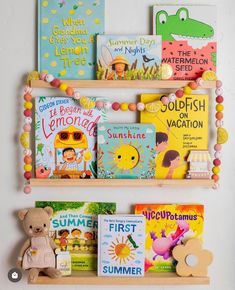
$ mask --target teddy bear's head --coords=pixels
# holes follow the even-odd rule
[[[30,237],[44,237],[48,235],[50,226],[50,217],[53,213],[53,209],[50,207],[46,207],[44,208],[35,208],[20,210],[18,214],[19,218],[22,222],[25,233]]]

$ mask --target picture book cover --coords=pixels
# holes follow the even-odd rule
[[[161,57],[162,53],[161,36],[145,35],[140,36],[134,35],[98,35],[97,40],[97,80],[152,80],[161,79]]]
[[[51,225],[49,235],[54,241],[58,248],[57,250],[58,256],[64,257],[64,253],[68,259],[70,254],[72,270],[97,270],[97,244],[98,222],[98,214],[108,214],[109,216],[116,213],[116,203],[85,202],[59,201],[36,201],[36,207],[43,207],[50,206],[53,210],[53,214],[51,218]]]
[[[55,179],[62,178],[82,179],[96,178],[97,172],[97,162],[96,157],[97,149],[97,123],[102,122],[106,119],[106,115],[104,109],[100,110],[96,109],[85,109],[81,108],[78,101],[68,97],[42,97],[35,98],[35,174],[36,178],[51,178]]]
[[[38,70],[48,72],[62,79],[95,79],[96,55],[96,35],[104,33],[104,20],[105,0],[84,0],[80,1],[76,0],[38,0]]]
[[[109,178],[120,179],[149,179],[154,178],[155,172],[155,153],[156,155],[155,146],[155,127],[151,124],[117,124],[103,123],[98,125],[98,154],[97,158],[98,168],[98,178],[105,179]]]
[[[156,144],[156,178],[161,179],[185,179],[189,168],[188,157],[192,149],[193,150],[208,150],[208,140],[209,136],[208,127],[209,102],[208,95],[184,95],[183,98],[178,99],[174,102],[171,102],[167,105],[162,106],[161,110],[156,113],[149,113],[146,110],[140,113],[141,123],[147,123],[152,122],[156,127],[156,136],[155,140]],[[164,94],[143,94],[141,97],[141,102],[148,103],[155,101],[159,101]]]
[[[135,213],[144,215],[146,219],[146,230],[145,253],[145,270],[148,272],[174,272],[176,264],[172,257],[172,250],[176,245],[186,241],[191,238],[198,238],[202,240],[204,219],[204,205],[198,205],[162,204],[137,204],[135,207]]]
[[[189,5],[180,6],[174,5],[155,5],[153,11],[153,28],[154,34],[162,36],[162,50],[163,78],[167,79],[184,80],[196,79],[202,75],[203,71],[210,70],[216,72],[216,55],[217,51],[216,24],[216,6],[210,5],[201,5],[197,6]]]
[[[139,277],[144,276],[145,241],[145,219],[143,215],[98,215],[98,276],[130,276]]]

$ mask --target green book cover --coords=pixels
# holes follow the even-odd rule
[[[55,201],[36,201],[36,207],[43,207],[49,206],[53,208],[53,214],[51,218],[51,226],[49,236],[54,239],[54,241],[61,251],[69,251],[71,256],[72,264],[72,270],[76,271],[79,270],[97,270],[97,243],[98,221],[98,214],[116,214],[116,203],[85,202],[81,202],[65,201],[61,202]]]

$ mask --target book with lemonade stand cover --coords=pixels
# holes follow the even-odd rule
[[[109,214],[107,215],[115,214],[116,210],[116,203],[85,202],[81,202],[65,201],[61,202],[57,201],[36,201],[36,207],[44,207],[49,206],[53,208],[53,214],[51,218],[51,225],[49,234],[54,240],[60,251],[68,253],[69,252],[71,256],[72,270],[97,270],[97,242],[98,220],[98,214]]]

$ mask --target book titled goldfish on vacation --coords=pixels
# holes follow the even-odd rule
[[[208,147],[208,95],[184,95],[182,99],[178,99],[174,102],[171,102],[167,105],[163,105],[159,111],[155,113],[151,113],[146,111],[141,112],[141,123],[147,123],[152,122],[156,127],[156,178],[161,179],[186,179],[189,167],[189,156],[191,151],[196,151],[200,158],[207,160],[209,158]],[[146,104],[152,102],[159,101],[164,94],[143,94],[140,101]]]

